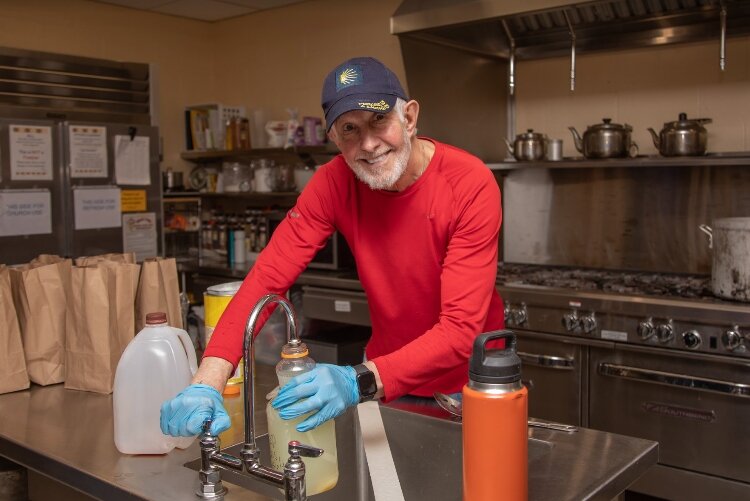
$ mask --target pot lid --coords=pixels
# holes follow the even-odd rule
[[[592,131],[592,132],[601,130],[618,131],[632,131],[632,126],[625,124],[624,125],[615,123],[611,123],[611,118],[603,118],[601,124],[597,124],[593,125],[587,127],[587,131]]]
[[[714,229],[733,230],[739,230],[746,231],[750,230],[750,217],[730,217],[728,218],[723,218],[717,219],[712,222],[712,226]]]
[[[527,129],[527,132],[516,135],[516,140],[543,140],[547,137],[545,134],[536,132],[532,129]]]
[[[686,131],[694,130],[698,131],[705,130],[702,124],[707,124],[712,122],[712,119],[708,118],[692,119],[688,119],[686,113],[680,112],[677,121],[667,122],[664,125],[664,131],[679,130]]]

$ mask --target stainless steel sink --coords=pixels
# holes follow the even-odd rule
[[[380,405],[381,413],[401,485],[406,500],[460,500],[462,496],[462,446],[461,423],[434,416],[416,413],[393,407]],[[339,480],[336,488],[311,498],[317,501],[341,500],[374,501],[373,491],[364,454],[359,437],[355,412],[351,411],[336,419],[339,473]],[[282,492],[275,487],[252,478],[227,469],[222,469],[222,480],[272,498],[282,499]],[[530,465],[547,455],[554,443],[534,438],[529,438],[529,461]],[[261,464],[270,465],[268,439],[267,435],[262,435],[256,438],[262,451]],[[223,450],[238,457],[242,444],[237,444]],[[200,460],[196,459],[184,465],[196,471],[200,470]]]

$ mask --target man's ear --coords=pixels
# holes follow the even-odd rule
[[[406,103],[404,109],[404,113],[405,123],[406,129],[410,136],[416,133],[417,122],[419,113],[419,103],[415,100],[411,100]]]
[[[326,134],[328,139],[332,142],[338,146],[337,139],[337,135],[333,127],[330,127],[332,128],[328,130]]]

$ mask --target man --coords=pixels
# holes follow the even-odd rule
[[[192,385],[162,407],[161,424],[164,433],[179,436],[199,434],[203,420],[213,418],[212,432],[219,433],[230,425],[219,394],[242,355],[242,338],[247,315],[255,303],[266,293],[285,293],[335,229],[344,235],[355,257],[358,275],[367,296],[372,322],[372,336],[366,351],[367,361],[355,367],[320,364],[312,371],[290,381],[271,403],[286,420],[317,410],[296,428],[304,432],[344,412],[346,408],[376,397],[389,401],[408,394],[431,398],[433,392],[458,393],[468,379],[468,360],[474,339],[479,333],[503,328],[503,306],[495,287],[498,234],[501,220],[500,191],[491,172],[479,159],[461,150],[415,134],[420,104],[407,98],[395,74],[374,58],[353,58],[336,67],[325,79],[321,99],[329,136],[342,153],[318,170],[276,231],[218,323]]]

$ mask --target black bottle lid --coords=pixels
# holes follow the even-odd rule
[[[516,334],[508,329],[481,334],[475,339],[469,365],[469,377],[473,382],[496,384],[504,384],[516,382],[521,379],[521,361],[516,352]],[[496,339],[506,339],[505,349],[486,349],[487,342]]]

